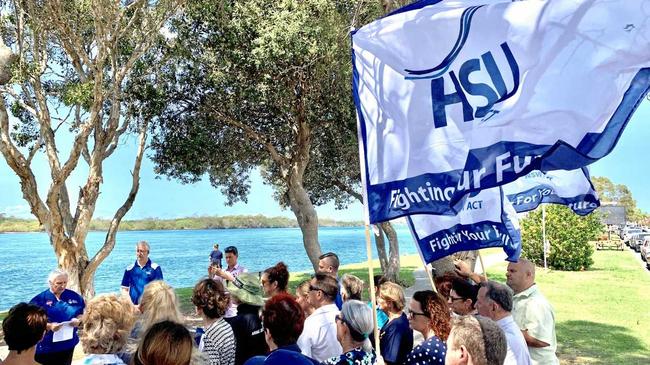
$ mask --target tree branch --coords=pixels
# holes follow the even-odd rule
[[[131,189],[126,199],[120,208],[116,212],[110,224],[103,246],[94,256],[90,261],[85,271],[84,275],[93,275],[97,268],[114,248],[115,244],[115,239],[118,228],[121,221],[125,215],[131,208],[138,193],[140,176],[141,165],[146,145],[148,122],[144,121],[140,128],[138,149],[132,173],[132,184]]]
[[[3,155],[9,166],[17,175],[21,182],[21,189],[24,197],[30,206],[31,211],[48,232],[52,229],[49,224],[49,212],[46,205],[40,198],[35,177],[32,172],[27,161],[10,139],[9,132],[9,120],[4,101],[0,102],[0,151]]]
[[[280,154],[271,142],[249,126],[221,113],[216,107],[210,107],[211,111],[216,118],[232,126],[241,130],[247,137],[250,141],[259,143],[261,145],[269,152],[273,160],[280,165],[285,165],[289,163],[288,159]]]

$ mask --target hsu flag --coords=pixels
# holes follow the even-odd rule
[[[460,212],[454,216],[431,215],[421,214],[411,215],[406,217],[410,229],[425,262],[429,263],[459,251],[465,251],[491,247],[502,247],[506,253],[509,261],[517,261],[521,251],[521,242],[519,228],[516,213],[508,201],[504,197],[500,187],[480,191],[467,197]]]
[[[358,118],[361,164],[367,220],[373,223],[415,213],[455,214],[464,194],[512,182],[534,170],[575,170],[594,162],[611,151],[632,113],[647,91],[650,78],[650,7],[647,0],[593,0],[531,1],[462,7],[458,2],[419,2],[362,28],[352,34],[353,88]]]
[[[516,212],[520,213],[535,209],[542,203],[550,203],[566,205],[578,215],[587,215],[600,206],[600,202],[592,184],[586,166],[585,168],[570,171],[558,170],[543,172],[535,170],[516,180],[503,186],[503,190],[508,199],[512,204]]]

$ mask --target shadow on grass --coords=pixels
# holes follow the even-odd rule
[[[633,365],[650,364],[650,350],[637,338],[630,335],[631,331],[624,327],[586,321],[572,320],[556,324],[556,331],[558,335],[558,354],[562,364],[579,364],[602,365],[618,364]]]

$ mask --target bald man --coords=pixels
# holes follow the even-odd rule
[[[554,312],[552,306],[541,293],[535,283],[535,265],[524,258],[515,263],[509,263],[506,274],[507,284],[514,292],[512,314],[516,323],[521,330],[527,345],[533,365],[557,365],[559,361],[555,354],[557,346],[554,319]]]

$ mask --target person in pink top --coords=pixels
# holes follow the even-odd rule
[[[211,278],[221,282],[226,287],[226,281],[232,282],[239,274],[249,272],[246,268],[238,263],[238,249],[234,246],[228,246],[224,251],[225,254],[226,268],[224,269],[211,265],[208,270]],[[231,318],[237,316],[237,305],[231,301],[223,318]]]

